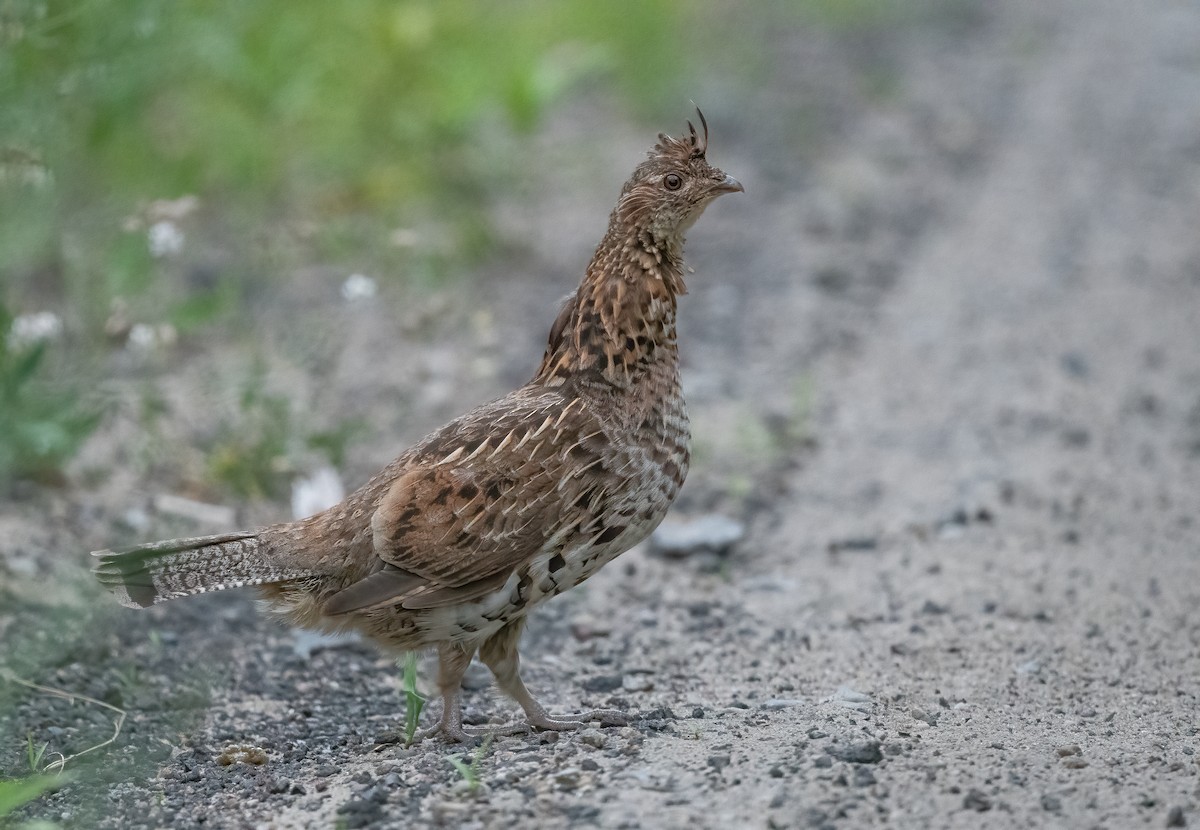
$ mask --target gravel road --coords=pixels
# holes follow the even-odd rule
[[[36,648],[62,655],[29,679],[107,701],[129,712],[121,735],[86,775],[38,801],[31,813],[73,827],[499,827],[704,828],[1179,827],[1200,824],[1200,5],[1180,0],[1016,0],[934,23],[847,40],[802,31],[773,33],[778,62],[761,89],[740,99],[711,89],[712,161],[745,181],[748,195],[716,204],[692,232],[690,294],[681,301],[681,341],[698,451],[676,520],[721,516],[744,523],[746,534],[721,550],[632,550],[584,586],[536,611],[523,647],[528,683],[555,712],[615,704],[638,714],[630,727],[499,738],[477,749],[394,743],[403,698],[395,665],[364,644],[300,636],[257,616],[247,596],[208,596],[136,617],[71,581],[90,549],[114,543],[143,484],[117,474],[102,488],[30,494],[0,505],[0,586],[41,584],[37,598],[1,591],[0,636],[31,636]],[[570,172],[571,192],[535,198],[564,174],[547,164],[499,221],[507,234],[532,241],[521,261],[484,266],[467,301],[488,308],[487,325],[434,324],[415,359],[376,366],[375,424],[393,431],[351,458],[350,484],[448,416],[523,379],[536,362],[554,299],[570,288],[610,208],[597,182],[618,183],[645,148],[644,130],[609,123],[617,135]],[[21,773],[27,735],[67,754],[107,737],[109,711],[9,685],[0,720],[0,772]],[[339,347],[326,381],[349,397],[365,385],[360,370],[397,335],[384,309],[328,312]],[[503,724],[517,715],[478,672],[468,675],[467,720]],[[594,130],[570,110],[548,124],[535,154],[553,160]],[[81,591],[90,606],[44,625],[55,597]],[[257,506],[238,515],[244,523],[282,518],[282,505]],[[407,387],[416,397],[399,426],[388,395]],[[153,515],[140,530],[147,538],[180,529]],[[475,761],[473,785],[447,758]],[[881,74],[895,80],[883,93],[863,85]],[[802,115],[816,125],[808,139],[794,129]],[[103,438],[117,447],[125,434],[117,424]]]

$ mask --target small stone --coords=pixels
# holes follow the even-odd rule
[[[594,692],[610,692],[622,688],[625,677],[621,674],[611,674],[609,675],[599,675],[588,678],[583,681],[582,686],[585,691]]]
[[[869,711],[873,707],[873,702],[870,696],[846,686],[840,686],[834,694],[827,698],[822,699],[821,703],[833,703],[839,706],[861,712]]]
[[[1087,360],[1081,353],[1071,351],[1063,354],[1060,359],[1060,364],[1065,373],[1070,376],[1077,379],[1084,379],[1088,377],[1089,373],[1089,366]]]
[[[1169,809],[1165,825],[1170,828],[1186,827],[1186,821],[1183,809],[1180,805],[1175,805]]]
[[[745,525],[741,522],[716,514],[709,514],[686,521],[667,519],[655,530],[650,539],[650,549],[652,553],[669,558],[684,558],[700,552],[724,553],[745,535]]]
[[[1076,756],[1070,756],[1062,759],[1061,765],[1070,769],[1080,769],[1085,768],[1090,765],[1087,761],[1080,757]]]
[[[1057,748],[1056,752],[1059,757],[1078,756],[1082,755],[1082,751],[1079,745],[1065,745]]]
[[[600,765],[596,761],[591,758],[584,758],[580,763],[580,769],[587,771],[595,771],[600,769]]]
[[[879,763],[883,758],[881,743],[876,740],[867,740],[844,745],[834,745],[827,749],[828,754],[847,762],[859,764],[870,764]]]
[[[964,808],[978,812],[985,812],[991,810],[993,805],[992,801],[988,796],[978,789],[972,788],[964,798],[963,803]]]
[[[708,765],[718,771],[719,771],[728,766],[731,761],[731,756],[726,753],[722,754],[714,754],[709,756],[707,760]]]
[[[266,751],[261,747],[249,745],[228,745],[215,758],[216,763],[221,766],[230,766],[234,764],[241,763],[257,766],[266,765],[268,758]]]
[[[823,755],[814,759],[813,763],[814,767],[821,768],[828,768],[832,767],[833,759],[827,755]]]
[[[587,616],[580,616],[573,619],[569,625],[572,636],[582,643],[594,638],[608,637],[611,633],[612,627]]]
[[[872,551],[878,547],[878,538],[870,536],[860,536],[856,537],[850,537],[830,542],[828,546],[829,553],[837,553],[843,551],[859,552]]]
[[[853,785],[857,787],[866,787],[875,784],[877,781],[876,777],[869,767],[861,766],[855,768],[853,779]]]
[[[937,726],[938,722],[938,718],[936,714],[932,714],[921,708],[913,707],[910,711],[910,715],[915,719],[926,723],[931,726]]]
[[[597,729],[588,729],[581,731],[578,735],[579,742],[597,749],[602,749],[607,745],[607,740],[603,734]]]
[[[493,677],[490,671],[483,664],[476,662],[472,662],[468,667],[462,679],[461,685],[465,690],[472,691],[479,691],[490,688],[493,681]]]
[[[921,614],[936,615],[946,614],[949,610],[949,607],[943,604],[937,603],[931,600],[926,600],[921,609]]]
[[[561,789],[568,790],[573,790],[579,785],[581,776],[580,770],[575,768],[566,768],[555,774],[554,779]]]
[[[761,708],[765,710],[779,710],[802,705],[803,701],[799,699],[789,698],[772,698],[765,701],[761,704]]]
[[[1048,812],[1059,812],[1062,806],[1061,801],[1057,796],[1047,794],[1042,796],[1040,802],[1042,809]]]
[[[645,673],[640,673],[636,675],[624,675],[621,688],[625,691],[632,692],[644,692],[653,691],[654,687],[654,682],[653,677]]]

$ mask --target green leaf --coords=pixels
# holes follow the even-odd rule
[[[65,776],[59,775],[33,775],[20,779],[0,780],[0,817],[6,816],[15,810],[35,799],[45,792],[63,784],[67,780]]]

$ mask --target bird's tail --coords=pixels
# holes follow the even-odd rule
[[[305,576],[304,572],[281,567],[264,554],[257,533],[240,532],[213,536],[185,538],[150,543],[122,551],[101,550],[93,553],[99,560],[93,569],[97,577],[126,607],[143,608],[177,598],[224,589],[282,581]]]

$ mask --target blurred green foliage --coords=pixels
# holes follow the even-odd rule
[[[75,390],[53,385],[40,376],[48,344],[44,341],[25,344],[18,343],[11,337],[13,318],[5,306],[0,302],[0,484],[21,477],[53,482],[61,477],[63,464],[71,458],[99,421],[99,414],[80,405]]]
[[[675,29],[686,5],[679,0],[624,0],[595,4],[524,2],[487,4],[458,0],[357,0],[351,3],[289,0],[0,0],[0,215],[0,266],[34,268],[62,257],[63,232],[103,244],[104,279],[125,290],[136,288],[147,262],[124,251],[118,223],[142,202],[192,193],[236,207],[321,218],[368,211],[402,222],[442,198],[471,196],[495,157],[478,147],[488,139],[479,128],[502,120],[519,130],[531,126],[546,106],[581,78],[604,72],[641,101],[654,98],[679,79],[682,42]]]
[[[24,778],[4,780],[0,780],[0,818],[5,817],[20,807],[32,801],[45,792],[63,784],[67,780],[59,776],[49,775],[31,775]],[[44,824],[42,826],[53,827],[58,825]]]
[[[347,446],[365,431],[364,421],[356,418],[346,419],[327,429],[312,429],[305,410],[294,407],[290,398],[268,392],[264,369],[260,366],[251,372],[242,389],[237,412],[222,424],[208,453],[208,473],[212,480],[233,495],[243,498],[283,498],[286,494],[296,470],[311,467],[316,457],[336,467],[344,463]]]

